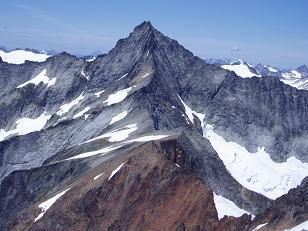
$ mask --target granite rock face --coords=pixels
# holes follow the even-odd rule
[[[119,40],[112,50],[90,62],[65,53],[53,56],[41,63],[29,62],[17,65],[0,62],[0,115],[0,225],[8,229],[40,230],[43,226],[48,230],[54,229],[55,221],[59,221],[58,230],[64,230],[68,227],[95,229],[121,229],[128,225],[132,230],[156,228],[163,224],[167,230],[174,226],[179,230],[220,230],[227,227],[231,230],[247,230],[251,222],[250,217],[245,215],[240,218],[226,218],[222,221],[218,220],[213,200],[212,191],[232,201],[238,206],[256,215],[265,211],[273,202],[269,199],[242,186],[230,174],[208,140],[202,136],[203,124],[212,124],[216,132],[229,141],[235,141],[253,152],[258,147],[264,147],[274,161],[284,161],[292,155],[307,163],[307,145],[308,91],[301,91],[284,84],[275,78],[259,78],[243,79],[216,65],[207,64],[175,41],[163,35],[147,21],[135,28],[128,38]],[[67,203],[57,203],[36,223],[34,219],[39,213],[37,204],[70,187],[67,195],[63,197]],[[120,175],[109,181],[104,174],[99,182],[92,179],[99,166],[110,174],[120,163],[125,163]],[[155,222],[152,214],[159,214],[163,211],[171,214],[169,218],[162,216],[162,223]],[[47,118],[39,129],[32,128],[42,118]],[[182,208],[180,199],[183,194],[189,195]],[[187,106],[196,113],[205,117],[189,114]],[[115,213],[108,220],[107,211]],[[131,204],[135,205],[132,212],[128,209]],[[127,220],[121,220],[123,214],[127,214]],[[44,80],[34,82],[38,76]],[[159,140],[154,146],[151,140]],[[202,215],[201,210],[210,211]],[[147,191],[151,185],[154,191]],[[174,163],[180,166],[180,171]]]

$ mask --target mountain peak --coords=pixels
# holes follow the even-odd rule
[[[141,31],[139,30],[143,31],[146,31],[154,29],[154,28],[151,23],[150,21],[143,21],[143,22],[134,28],[134,32],[137,31]]]

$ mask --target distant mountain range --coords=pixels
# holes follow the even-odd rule
[[[226,59],[206,59],[205,62],[212,64],[218,65],[227,70],[234,71],[238,75],[244,78],[250,78],[254,76],[259,77],[264,76],[274,76],[279,78],[283,82],[291,86],[299,89],[308,90],[308,69],[306,65],[303,65],[297,68],[289,70],[287,69],[280,69],[269,65],[265,65],[260,63],[256,65],[252,65],[245,61],[241,59],[236,60]]]

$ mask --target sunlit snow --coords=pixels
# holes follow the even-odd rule
[[[118,80],[120,80],[124,78],[129,74],[127,73],[125,73],[125,74],[121,76]]]
[[[254,76],[261,77],[260,75],[255,74],[251,72],[248,66],[243,63],[239,64],[229,65],[222,65],[221,67],[228,70],[233,71],[239,76],[243,78],[250,78]]]
[[[70,188],[67,189],[63,191],[64,192],[59,193],[53,197],[42,203],[38,206],[41,210],[41,213],[35,218],[34,222],[35,222],[41,218],[43,217],[43,216],[46,212],[56,201],[58,199],[66,193]]]
[[[87,79],[88,81],[90,77],[91,76],[86,76],[85,72],[84,71],[83,69],[81,72],[81,75]]]
[[[199,113],[193,110],[182,100],[180,96],[178,96],[183,105],[185,109],[185,113],[188,117],[191,122],[194,123],[193,118],[195,117],[192,115],[196,115],[199,119],[201,123],[202,128],[203,126],[203,121],[205,117],[205,115],[201,113]],[[171,107],[175,108],[174,106]]]
[[[270,66],[266,66],[268,65],[264,66],[271,72],[275,72],[273,73],[278,72],[278,70],[273,68]]]
[[[286,231],[304,231],[308,230],[308,221],[306,221],[290,229],[283,230]]]
[[[259,225],[254,229],[251,231],[256,231],[261,229],[263,227],[267,225],[267,223],[263,223],[265,224],[261,224]]]
[[[41,130],[45,125],[48,120],[50,119],[51,115],[47,115],[46,112],[44,112],[38,117],[34,119],[28,118],[21,118],[16,121],[16,128],[12,130],[8,131],[3,130],[5,129],[0,129],[0,141],[4,140],[7,137],[11,135],[24,135],[32,132]]]
[[[45,68],[42,72],[35,77],[24,83],[19,85],[18,87],[17,85],[17,88],[21,88],[31,83],[37,85],[42,82],[44,83],[42,84],[47,84],[47,87],[49,87],[55,84],[56,80],[56,78],[49,79],[46,72],[46,70]]]
[[[94,179],[92,180],[96,180],[104,174],[105,173],[100,173],[102,174],[99,174],[92,178]]]
[[[109,107],[110,105],[118,103],[124,100],[127,96],[129,92],[132,88],[133,87],[129,87],[129,88],[124,89],[117,92],[113,94],[109,95],[108,99],[105,101],[104,102],[105,104],[106,102]]]
[[[8,52],[7,52],[0,50],[0,55],[3,61],[8,63],[15,64],[21,64],[25,62],[26,60],[31,61],[38,62],[42,62],[46,60],[50,56],[46,54],[40,54],[34,53],[30,51],[20,50],[16,50]]]
[[[103,91],[100,91],[96,93],[93,94],[97,97],[101,97],[99,96],[106,90],[101,90]]]
[[[100,154],[103,155],[107,153],[116,149],[120,148],[122,146],[109,146],[111,147],[106,147],[98,150],[92,151],[87,152],[79,154],[75,156],[71,157],[65,160],[79,159],[93,156]]]
[[[116,122],[121,120],[126,117],[128,113],[126,112],[128,111],[123,111],[125,112],[122,112],[112,118],[109,124],[110,125]]]
[[[80,101],[84,99],[83,92],[82,92],[79,97],[78,97],[72,101],[61,106],[57,113],[57,114],[61,116],[62,115],[66,113],[74,106],[78,104],[79,104]]]
[[[137,125],[136,123],[134,124],[127,125],[122,128],[113,130],[114,131],[109,132],[94,138],[86,141],[84,142],[86,143],[100,139],[105,138],[109,138],[108,141],[111,142],[115,142],[124,140],[128,138],[130,134],[131,133],[137,130]]]
[[[278,163],[274,162],[264,150],[264,148],[259,148],[256,153],[249,153],[245,148],[234,142],[227,142],[225,139],[214,132],[212,126],[208,125],[204,128],[204,136],[209,140],[230,173],[240,184],[251,190],[262,194],[269,198],[274,199],[288,192],[292,188],[294,188],[299,185],[304,177],[307,176],[308,170],[308,163],[303,163],[294,157],[288,158],[286,162]]]
[[[124,163],[122,163],[122,164],[118,166],[115,170],[113,170],[109,178],[107,179],[109,180],[123,167]]]
[[[224,217],[226,215],[228,216],[239,217],[246,213],[249,214],[251,214],[250,213],[240,208],[235,204],[231,201],[219,195],[216,195],[214,192],[214,201],[216,209],[218,214],[218,218],[220,219]]]
[[[127,141],[124,143],[139,142],[143,142],[157,140],[165,138],[169,136],[170,135],[146,135],[148,136],[143,136]]]
[[[88,111],[90,110],[90,107],[89,106],[85,108],[84,109],[73,116],[74,119],[78,118],[82,116]]]

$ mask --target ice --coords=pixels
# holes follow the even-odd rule
[[[113,94],[109,95],[108,99],[103,103],[107,103],[107,106],[111,106],[110,105],[118,103],[124,100],[127,96],[129,92],[132,88],[133,87],[129,87],[129,88],[124,89],[117,92]]]
[[[250,213],[240,208],[231,201],[219,195],[216,195],[214,192],[214,201],[216,209],[218,214],[218,218],[220,219],[224,217],[226,215],[228,216],[239,217],[246,213],[249,214],[251,214]]]
[[[50,56],[46,54],[40,54],[34,53],[30,51],[20,50],[16,50],[8,52],[3,52],[5,51],[0,50],[0,55],[3,61],[8,63],[15,64],[21,64],[25,62],[26,60],[31,61],[38,62],[42,62],[46,60]]]
[[[286,231],[307,231],[308,229],[308,221],[306,221],[290,229],[283,230]]]
[[[103,91],[100,91],[96,93],[93,94],[97,97],[101,97],[99,96],[106,90],[101,90]]]
[[[17,88],[21,88],[31,83],[35,85],[37,85],[42,82],[44,83],[42,84],[47,84],[47,87],[49,87],[55,84],[56,80],[56,78],[49,79],[46,72],[46,70],[45,68],[42,72],[35,77],[24,83],[19,85],[18,87],[17,85]]]
[[[84,109],[73,116],[74,119],[78,118],[82,116],[88,111],[90,110],[90,107],[88,106],[85,108]],[[88,115],[85,115],[86,118]]]
[[[109,124],[110,125],[120,120],[121,120],[126,117],[128,113],[126,112],[128,111],[123,111],[125,112],[122,112],[112,118]]]
[[[113,170],[109,178],[107,179],[109,180],[123,167],[124,163],[122,163],[122,164],[118,166],[115,170]]]
[[[59,111],[56,113],[60,116],[61,116],[69,111],[73,106],[78,105],[80,101],[84,99],[83,92],[82,92],[79,97],[78,97],[72,101],[61,106]]]
[[[204,135],[210,142],[218,154],[220,158],[224,163],[227,169],[238,182],[250,190],[260,193],[269,198],[275,199],[288,192],[292,188],[294,188],[299,185],[304,177],[307,176],[308,170],[308,163],[304,163],[294,157],[288,158],[286,162],[278,163],[274,162],[265,151],[264,148],[259,148],[256,153],[250,153],[245,148],[234,142],[228,142],[222,137],[215,133],[211,125],[207,125],[204,129]]]
[[[242,64],[236,65],[222,65],[221,67],[228,70],[233,71],[239,76],[243,78],[250,78],[254,76],[260,77],[262,76],[252,73],[247,65],[240,63]]]
[[[46,122],[50,119],[51,115],[47,115],[47,113],[45,112],[38,117],[34,119],[28,118],[21,118],[16,121],[16,129],[15,129],[8,131],[3,130],[5,129],[0,129],[0,141],[1,141],[7,138],[8,136],[13,135],[23,135],[36,131],[40,131],[45,126]]]
[[[70,188],[67,189],[63,191],[64,192],[59,193],[53,197],[42,203],[38,206],[41,210],[41,213],[35,218],[34,222],[35,222],[41,218],[43,217],[43,216],[46,212],[56,201],[58,199],[66,193]]]
[[[258,225],[255,229],[252,230],[255,231],[256,231],[267,225],[267,223],[262,224]]]
[[[98,178],[104,174],[105,173],[100,173],[102,174],[99,174],[94,177],[93,176],[93,180],[97,180]]]

